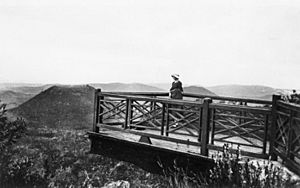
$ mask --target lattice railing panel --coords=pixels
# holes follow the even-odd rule
[[[116,99],[104,98],[100,100],[100,109],[102,109],[102,113],[100,112],[99,116],[102,116],[102,123],[111,124],[121,124],[125,122],[126,114],[126,100],[120,99]]]
[[[141,126],[145,128],[153,128],[159,130],[161,125],[162,114],[162,106],[161,104],[149,101],[138,101],[134,100],[136,101],[132,101],[132,116],[129,121],[131,122],[129,127],[139,127]]]
[[[201,110],[199,106],[191,106],[183,105],[185,106],[175,105],[170,105],[168,109],[169,111],[168,122],[169,120],[169,126],[167,132],[168,134],[172,133],[173,134],[191,135],[192,136],[198,137],[200,130],[200,124]]]
[[[267,140],[266,131],[270,123],[269,118],[269,114],[255,113],[251,111],[241,110],[237,108],[227,109],[218,109],[217,107],[212,109],[211,122],[212,126],[211,141],[212,145],[216,142],[220,144],[225,143],[229,143],[242,146],[246,146],[248,148],[253,148],[257,149],[258,148],[263,149],[260,151],[266,152],[266,144]]]
[[[292,126],[291,127],[290,138],[291,136],[290,142],[291,146],[290,147],[290,156],[291,158],[299,163],[300,163],[300,118],[296,117],[293,117],[291,121]]]
[[[276,147],[282,151],[286,151],[288,150],[289,132],[289,125],[290,119],[289,115],[285,114],[278,114],[276,124],[276,136],[274,142]]]
[[[285,161],[288,166],[294,170],[300,172],[300,106],[295,104],[285,102],[278,100],[276,103],[276,110],[275,117],[276,115],[276,120],[274,125],[276,134],[275,134],[273,150],[276,155],[281,157],[283,161]]]

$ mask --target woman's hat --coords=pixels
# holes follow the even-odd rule
[[[179,79],[179,75],[177,74],[172,74],[171,76],[175,78]]]

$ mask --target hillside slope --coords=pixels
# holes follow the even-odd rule
[[[8,90],[9,91],[0,91],[0,98],[1,102],[7,104],[6,109],[9,109],[14,108],[28,100],[34,96],[34,94],[30,94],[17,92]]]
[[[185,93],[190,93],[195,94],[206,95],[215,96],[217,95],[213,92],[203,87],[197,86],[187,86],[189,87],[184,87],[183,89]]]
[[[164,91],[164,90],[153,86],[145,85],[147,84],[133,83],[128,84],[124,83],[106,83],[108,84],[100,83],[91,83],[93,84],[88,84],[96,88],[100,88],[103,91],[115,91],[132,92],[155,92]]]
[[[23,86],[20,84],[1,84],[6,87],[1,89],[0,90],[0,99],[3,103],[7,104],[7,109],[15,108],[16,107],[33,97],[42,91],[47,89],[48,88],[52,86],[50,85],[45,85],[33,86],[35,85],[29,86],[25,85]]]
[[[240,97],[253,98],[257,98],[259,99],[262,98],[264,99],[269,98],[265,96],[271,96],[272,94],[277,92],[277,90],[273,88],[265,86],[257,85],[222,85],[218,86],[208,87],[209,91],[210,90],[218,95],[223,96]]]
[[[57,127],[82,128],[86,127],[91,128],[92,124],[93,110],[93,104],[94,88],[89,86],[53,86],[37,95],[31,99],[26,102],[22,104],[17,108],[12,110],[13,113],[20,116],[33,123],[37,125],[55,128]]]

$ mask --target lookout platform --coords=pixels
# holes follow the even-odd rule
[[[174,167],[174,163],[178,167],[195,172],[208,170],[212,166],[213,162],[211,155],[223,150],[223,144],[229,144],[231,150],[244,156],[266,159],[270,157],[275,160],[279,157],[296,172],[300,172],[300,128],[300,107],[281,101],[279,96],[274,95],[272,101],[214,96],[207,96],[184,93],[184,100],[173,100],[168,98],[168,93],[114,92],[103,92],[96,90],[95,94],[94,117],[93,131],[88,133],[91,140],[91,152],[133,163],[151,172],[162,173],[162,168]]]

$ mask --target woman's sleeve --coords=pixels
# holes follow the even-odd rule
[[[172,84],[172,88],[171,86],[170,91],[174,90],[176,87],[176,83],[173,82]]]

